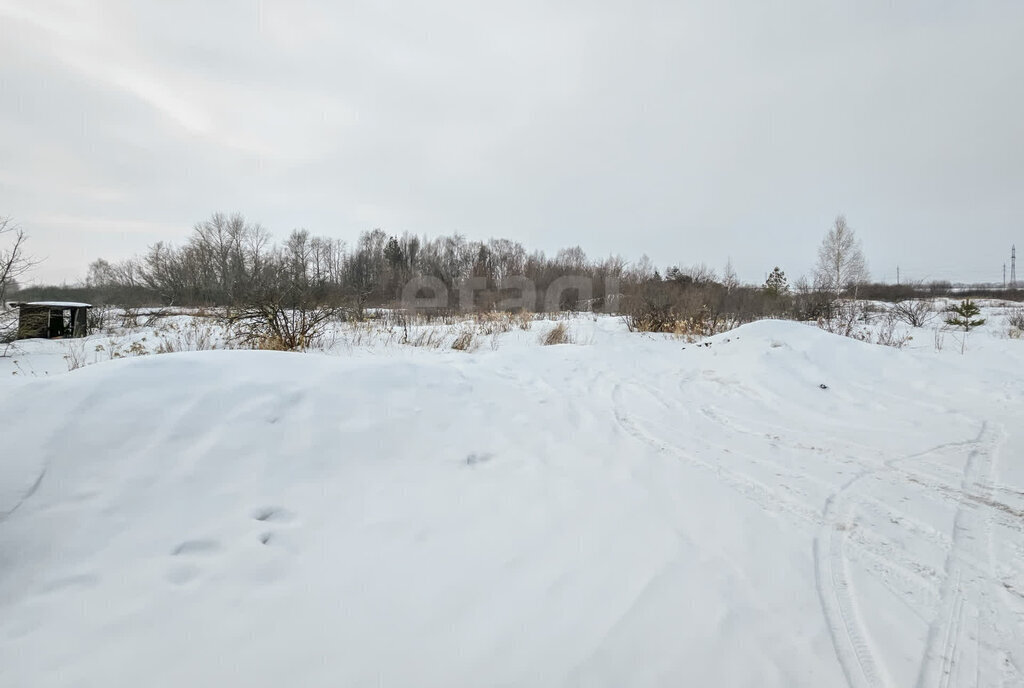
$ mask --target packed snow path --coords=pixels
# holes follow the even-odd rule
[[[482,353],[338,357],[248,352],[179,354],[98,365],[57,378],[0,386],[3,447],[0,462],[0,686],[222,685],[387,686],[1023,686],[1024,668],[1024,354],[1014,341],[986,356],[940,357],[861,344],[794,323],[766,322],[749,325],[700,345],[615,332],[586,346],[533,347]]]

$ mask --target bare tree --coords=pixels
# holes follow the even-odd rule
[[[6,309],[6,300],[9,292],[15,284],[17,279],[25,274],[39,262],[25,253],[25,245],[27,237],[23,230],[8,217],[0,217],[0,340],[9,339],[13,325],[3,315]]]
[[[231,309],[226,318],[226,323],[236,337],[246,345],[255,348],[294,351],[314,347],[328,331],[330,321],[344,312],[341,307],[328,301],[315,279],[314,262],[316,258],[308,231],[295,229],[284,246],[277,248],[269,258],[257,286],[244,302]]]
[[[838,215],[818,250],[818,260],[815,272],[815,288],[835,295],[868,281],[869,275],[860,242],[843,215]]]
[[[32,268],[40,262],[25,254],[25,245],[28,237],[21,228],[8,217],[0,217],[0,304],[5,302],[7,292],[20,276],[24,275]],[[8,244],[5,248],[2,244]]]
[[[727,291],[731,291],[739,286],[740,284],[737,274],[732,263],[731,258],[728,258],[723,271],[722,282]]]

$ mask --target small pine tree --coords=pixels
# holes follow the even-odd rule
[[[763,288],[766,293],[772,296],[780,296],[789,293],[789,287],[787,279],[784,272],[777,265],[767,278]]]
[[[963,328],[963,335],[961,339],[961,355],[965,351],[968,334],[972,328],[980,326],[985,323],[985,319],[977,317],[981,312],[977,305],[973,303],[970,299],[965,299],[959,304],[948,308],[949,317],[945,319],[946,324],[954,327]]]
[[[980,326],[985,323],[985,319],[977,317],[981,312],[977,305],[969,299],[965,299],[959,304],[948,309],[950,315],[945,319],[946,324],[954,327],[963,328],[964,332],[969,332],[972,328]]]

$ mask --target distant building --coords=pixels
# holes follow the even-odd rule
[[[11,305],[19,309],[19,322],[16,340],[34,338],[55,339],[88,336],[88,310],[93,307],[89,304],[72,302],[33,302],[29,303],[15,303]]]

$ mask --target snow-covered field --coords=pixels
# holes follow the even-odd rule
[[[325,353],[214,351],[123,358],[67,372],[65,342],[31,342],[0,364],[0,686],[808,686],[1024,686],[1024,340],[1008,338],[994,310],[989,323],[971,334],[964,356],[950,332],[940,352],[932,330],[919,330],[905,350],[866,344],[793,322],[757,322],[699,343],[628,332],[616,318],[581,318],[570,323],[576,344],[540,346],[536,339],[551,322],[489,336],[475,351],[344,341]]]

